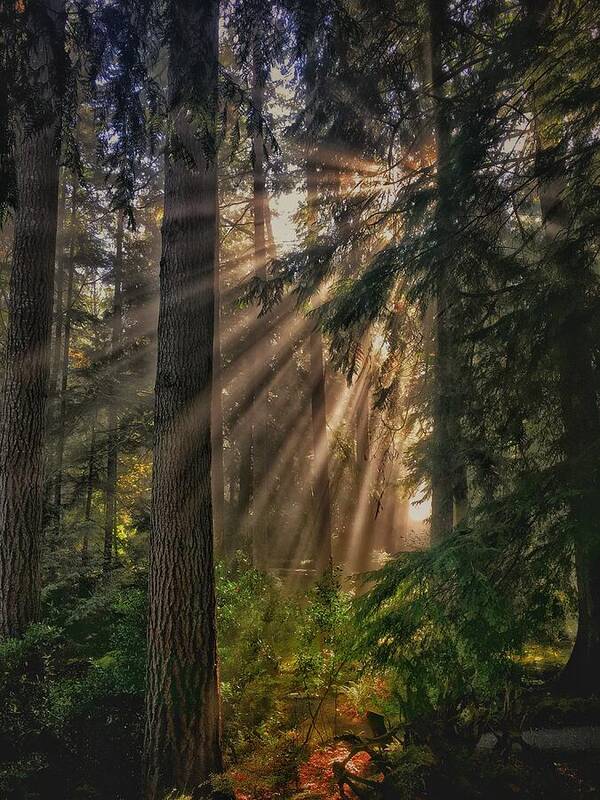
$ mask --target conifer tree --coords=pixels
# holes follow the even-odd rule
[[[15,58],[4,74],[11,80],[12,93],[9,119],[14,139],[14,203],[16,208],[4,380],[0,413],[0,636],[19,635],[38,617],[40,598],[40,554],[43,518],[44,488],[44,447],[49,370],[58,205],[58,191],[62,117],[66,80],[65,26],[66,17],[64,0],[46,0],[38,3],[11,4],[13,14],[4,14],[2,59]],[[3,170],[6,165],[6,155],[3,151]]]
[[[168,81],[169,140],[165,164],[165,191],[162,245],[157,377],[155,393],[155,436],[150,557],[146,729],[144,752],[146,798],[158,800],[168,791],[191,793],[222,768],[218,673],[217,665],[211,485],[211,409],[214,309],[214,280],[217,227],[216,141],[219,7],[217,0],[186,0],[169,4],[169,56]]]

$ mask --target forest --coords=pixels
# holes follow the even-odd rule
[[[0,800],[571,800],[600,797],[600,3],[586,0],[0,0]]]

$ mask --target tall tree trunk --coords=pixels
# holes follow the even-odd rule
[[[329,448],[327,430],[326,390],[322,334],[320,329],[314,329],[310,334],[309,346],[310,356],[311,404],[313,453],[313,494],[315,502],[315,561],[317,570],[322,571],[333,563],[331,514]],[[319,193],[318,144],[309,142],[307,147],[306,162],[307,210],[307,229],[309,240],[317,226],[317,206]],[[316,70],[316,49],[313,45],[308,56],[304,75],[308,102],[312,101],[312,96],[317,89]]]
[[[371,385],[372,379],[370,357],[371,343],[368,335],[363,339],[364,362],[355,385],[356,397],[356,404],[354,412],[356,456],[356,482],[355,489],[359,514],[355,519],[353,525],[353,562],[351,566],[353,573],[363,572],[371,568],[372,555],[376,544],[375,535],[377,507],[373,499],[373,491],[376,477],[371,450]]]
[[[71,322],[74,288],[75,264],[75,239],[77,204],[77,196],[74,186],[72,199],[70,240],[68,258],[66,304],[64,308],[63,319],[62,348],[60,367],[60,382],[58,410],[56,426],[55,472],[53,498],[53,516],[52,535],[54,539],[54,545],[58,544],[61,531],[62,517],[62,493],[64,454],[66,434],[67,399],[71,329]]]
[[[65,169],[59,196],[57,227],[56,260],[55,279],[56,285],[54,307],[54,332],[53,345],[51,353],[51,360],[49,384],[49,396],[50,400],[56,397],[57,393],[62,347],[63,316],[65,261],[65,233],[64,226],[66,207],[66,180],[67,172]],[[72,190],[75,191],[75,183]]]
[[[551,146],[545,150],[543,138],[544,110],[536,108],[536,99],[532,89],[533,113],[538,151],[538,163],[542,168],[539,190],[542,219],[545,229],[549,257],[554,261],[561,278],[561,307],[564,311],[557,333],[557,361],[559,376],[559,391],[564,433],[565,477],[570,494],[568,522],[574,539],[575,567],[578,598],[578,627],[573,650],[558,682],[562,688],[576,695],[600,694],[600,465],[597,454],[600,441],[600,412],[597,399],[590,311],[587,300],[587,286],[598,279],[591,272],[585,256],[567,242],[572,221],[568,198],[569,188],[561,168],[562,162]],[[525,0],[524,7],[532,27],[530,42],[538,47],[552,8],[552,0]]]
[[[265,194],[265,219],[266,241],[266,254],[268,261],[272,261],[276,259],[277,255],[277,248],[273,230],[271,207],[269,201],[269,197]]]
[[[359,475],[364,476],[370,457],[370,404],[371,400],[370,379],[368,364],[366,364],[362,382],[359,378],[357,386],[360,396],[357,404],[355,421],[356,427],[355,433],[356,443],[356,456],[358,471]]]
[[[48,396],[47,447],[50,463],[50,469],[46,471],[46,494],[44,504],[43,529],[51,537],[56,530],[56,514],[55,495],[56,473],[56,443],[57,423],[60,411],[60,400],[58,388],[63,350],[64,280],[67,267],[67,256],[65,246],[65,226],[67,191],[67,171],[63,170],[62,182],[59,191],[55,269],[55,284],[53,317],[54,325],[54,333],[51,342]],[[73,192],[76,184],[73,183]]]
[[[448,103],[444,90],[445,82],[442,51],[447,31],[447,0],[428,0],[431,87],[433,103],[433,123],[437,165],[436,172],[437,193],[435,219],[438,260],[436,266],[435,361],[433,399],[433,417],[434,425],[431,479],[432,493],[431,542],[436,543],[449,533],[466,512],[467,495],[466,484],[466,469],[460,454],[459,400],[457,391],[459,362],[452,320],[452,307],[456,294],[452,276],[447,268],[446,257],[453,235],[451,223],[451,189],[449,169],[451,136]]]
[[[213,774],[222,771],[220,708],[217,657],[211,485],[211,407],[214,321],[214,287],[217,185],[215,156],[207,163],[206,150],[216,147],[218,53],[218,0],[182,0],[171,6],[169,64],[169,112],[172,133],[196,163],[177,156],[178,147],[168,148],[166,157],[155,412],[155,435],[149,589],[148,653],[144,758],[146,800],[160,800],[168,790],[190,794]],[[201,137],[196,136],[187,111],[190,101],[203,103],[202,113],[194,116],[206,126]]]
[[[255,114],[254,129],[252,135],[253,177],[254,263],[254,275],[262,280],[266,280],[267,251],[266,242],[266,188],[263,125],[264,100],[266,77],[266,70],[261,58],[259,46],[253,47],[253,72],[252,101]],[[253,394],[250,415],[252,429],[254,502],[254,514],[252,536],[253,563],[257,567],[264,567],[265,554],[268,535],[268,509],[258,507],[266,491],[267,473],[267,427],[268,415],[267,390],[261,391],[253,379],[252,390]],[[257,325],[253,376],[258,376],[264,372],[264,361],[268,348],[269,327],[265,317],[260,317],[261,324]]]
[[[565,298],[565,307],[571,309],[562,321],[559,348],[560,394],[565,437],[566,476],[572,492],[569,510],[569,523],[574,536],[576,576],[578,599],[578,626],[575,643],[569,660],[559,680],[564,689],[578,695],[600,694],[600,467],[597,456],[597,447],[600,440],[600,419],[594,387],[596,383],[593,367],[591,338],[584,294],[588,277],[581,274],[577,264],[569,263],[563,272],[571,292]],[[563,259],[568,257],[563,247]]]
[[[217,205],[216,209],[217,221],[217,234],[215,241],[214,324],[212,405],[212,424],[211,428],[212,442],[212,476],[213,522],[215,553],[221,556],[224,551],[224,497],[225,489],[222,385],[221,320],[220,279],[219,213],[218,192],[217,187]]]
[[[122,294],[123,247],[124,227],[124,214],[120,210],[117,215],[115,241],[113,308],[111,316],[111,337],[108,366],[109,372],[107,406],[107,451],[105,497],[104,541],[103,556],[103,572],[110,571],[114,555],[116,559],[116,525],[117,503],[118,461],[118,418],[117,363],[121,353],[123,329]]]
[[[91,517],[94,485],[96,477],[96,437],[97,411],[94,410],[91,429],[87,476],[85,511],[85,520],[81,551],[81,558],[83,567],[87,566],[89,558],[89,537],[92,521]]]
[[[60,109],[61,103],[53,78],[58,54],[64,51],[64,0],[46,0],[33,10],[29,21],[31,36],[23,67],[24,77],[37,100],[36,109],[27,109],[19,118],[14,130],[17,201],[9,302],[9,318],[6,347],[6,365],[0,411],[0,636],[20,635],[38,615],[40,598],[40,559],[44,498],[44,444],[46,424],[58,205]],[[44,108],[43,118],[38,118],[41,104]]]
[[[237,531],[241,532],[244,541],[244,545],[248,544],[250,553],[252,543],[247,541],[249,526],[247,521],[254,492],[254,479],[252,459],[253,444],[252,437],[252,427],[248,420],[248,424],[242,424],[242,430],[239,439],[240,458],[239,465],[239,489],[236,515]]]
[[[318,574],[322,573],[332,565],[333,558],[331,532],[331,511],[328,438],[327,429],[326,390],[322,333],[317,329],[310,332],[310,368],[313,464],[313,473],[315,512],[316,523],[315,528],[315,564]]]
[[[97,449],[96,444],[97,436],[98,408],[95,404],[93,411],[88,461],[85,509],[85,522],[81,553],[82,567],[86,567],[89,560],[89,553],[90,533],[93,526],[92,519],[92,507],[94,490],[97,479]],[[95,274],[92,286],[92,314],[95,320],[98,318],[98,294],[97,277]],[[100,335],[95,327],[94,338],[94,353],[101,353]]]

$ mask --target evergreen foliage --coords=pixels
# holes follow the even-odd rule
[[[252,800],[328,798],[451,797],[577,797],[580,787],[598,788],[598,767],[592,757],[556,769],[522,746],[526,725],[596,724],[600,691],[600,21],[594,0],[210,0],[0,0],[0,342],[3,418],[0,423],[0,596],[5,636],[0,643],[0,794],[9,798],[83,797],[124,800],[142,795],[142,742],[157,777],[151,800],[166,791]],[[498,743],[490,753],[478,748],[487,732]],[[211,657],[217,618],[218,656]]]

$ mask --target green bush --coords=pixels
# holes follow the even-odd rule
[[[45,607],[53,625],[33,625],[22,639],[7,640],[0,645],[0,797],[36,797],[73,796],[80,791],[89,797],[132,797],[139,788],[139,757],[141,742],[145,656],[145,593],[136,586],[98,585],[94,593],[87,588],[82,594],[80,584],[52,588],[52,603]]]
[[[45,624],[30,627],[22,640],[7,640],[0,647],[0,796],[29,798],[78,795],[111,800],[138,797],[143,728],[143,705],[146,653],[146,575],[142,570],[122,577],[117,571],[109,583],[89,576],[51,585],[44,593]],[[305,745],[317,729],[323,734],[329,723],[325,721],[333,695],[354,674],[351,599],[342,589],[336,575],[327,574],[308,594],[286,592],[278,580],[254,570],[240,554],[231,565],[217,564],[217,614],[226,755],[230,764],[257,757],[272,765],[270,784],[280,786],[291,782]]]
[[[546,639],[551,631],[564,631],[567,607],[564,601],[569,564],[560,573],[550,574],[543,566],[544,559],[534,541],[529,549],[522,543],[521,562],[517,561],[514,553],[492,544],[477,532],[461,531],[428,552],[403,554],[372,575],[372,589],[360,601],[358,623],[364,632],[362,646],[376,668],[388,670],[398,722],[411,726],[435,728],[434,720],[446,719],[447,732],[461,728],[464,734],[471,731],[473,746],[481,725],[497,723],[508,715],[523,686],[524,666],[522,656],[529,642]],[[528,569],[523,571],[522,564],[529,556]],[[534,552],[541,565],[533,562]]]

